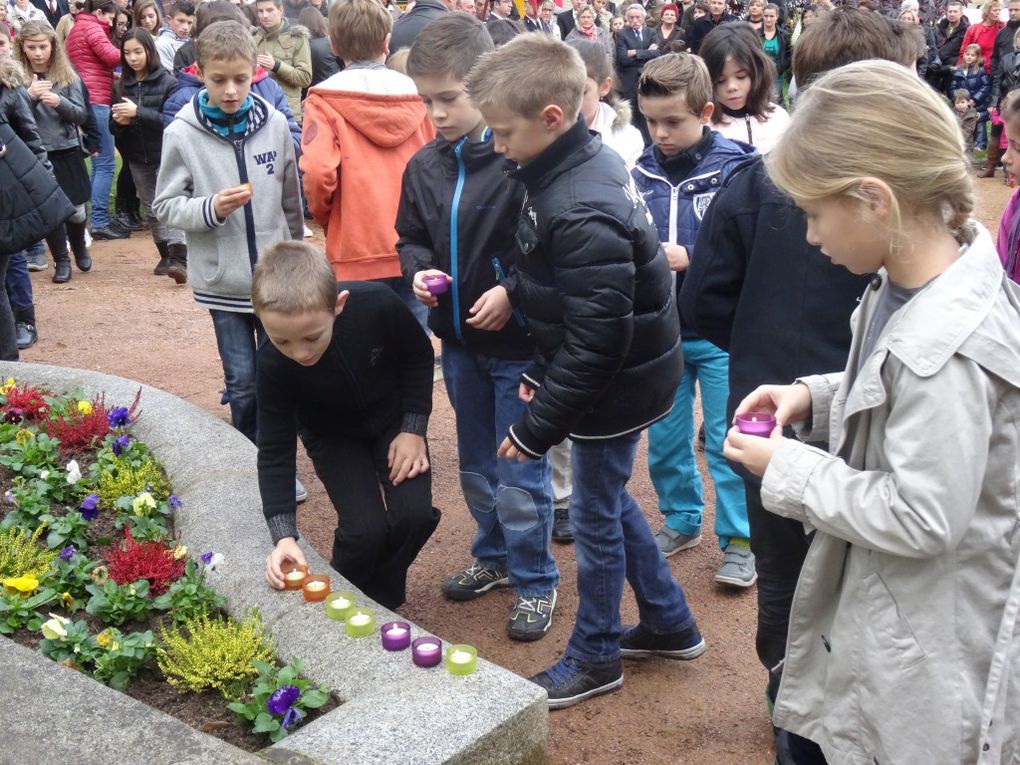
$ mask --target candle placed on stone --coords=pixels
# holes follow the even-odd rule
[[[328,577],[315,575],[309,575],[304,579],[303,592],[305,600],[309,602],[319,602],[324,600],[330,593],[330,581]]]
[[[476,671],[477,663],[477,650],[472,646],[464,644],[456,644],[447,648],[445,656],[445,665],[448,672],[455,675],[469,675]]]
[[[282,564],[281,569],[284,579],[285,589],[290,590],[301,590],[308,573],[308,565],[291,562]]]
[[[343,622],[355,606],[355,598],[353,594],[348,592],[340,592],[328,596],[325,600],[325,609],[327,616],[331,619]]]
[[[769,437],[776,426],[776,419],[771,413],[765,412],[748,412],[743,414],[737,415],[736,420],[738,429],[742,434],[764,437]]]
[[[430,293],[435,296],[445,293],[449,287],[449,280],[445,274],[440,274],[436,275],[431,275],[423,277],[423,282]]]
[[[371,634],[374,630],[374,618],[373,613],[370,609],[354,608],[348,615],[345,621],[346,630],[347,634],[353,637],[363,637]]]
[[[442,658],[442,642],[439,638],[431,636],[426,636],[417,639],[412,642],[412,660],[415,665],[421,667],[432,667],[438,665]]]
[[[391,651],[400,651],[409,647],[411,635],[410,625],[405,622],[396,621],[384,624],[381,629],[381,638],[384,649]]]

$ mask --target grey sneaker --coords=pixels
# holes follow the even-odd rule
[[[723,552],[724,554],[723,562],[718,569],[714,578],[716,582],[742,588],[748,588],[755,584],[757,577],[754,555],[749,548],[747,540],[736,540],[730,542]]]
[[[545,636],[551,626],[552,618],[557,599],[557,593],[555,589],[552,592],[541,596],[528,597],[519,595],[508,622],[508,634],[512,639],[526,642],[538,640]]]
[[[45,249],[34,253],[26,252],[25,256],[27,268],[30,271],[36,272],[45,270],[49,267]]]
[[[461,601],[472,600],[494,588],[508,586],[509,580],[507,572],[493,569],[488,569],[475,562],[465,570],[455,574],[443,582],[441,589],[444,595],[450,600]]]
[[[701,534],[689,535],[675,531],[664,525],[662,528],[655,532],[654,536],[659,549],[665,557],[669,557],[682,550],[690,549],[699,545],[701,541]]]
[[[308,496],[307,491],[303,485],[299,480],[295,479],[295,501],[299,504],[305,502]]]

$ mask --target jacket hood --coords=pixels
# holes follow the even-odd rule
[[[79,13],[75,18],[75,24],[81,23],[83,22],[87,24],[93,23],[99,26],[108,34],[111,27],[109,23],[100,19],[92,13]]]
[[[203,81],[199,78],[197,70],[197,64],[194,63],[181,69],[177,76],[177,79],[179,84],[178,89],[191,85],[203,86]],[[258,65],[252,80],[253,85],[263,80],[268,76],[268,72],[260,65]]]
[[[168,37],[175,41],[186,42],[190,40],[190,36],[180,37],[168,27],[162,27],[157,37]]]
[[[9,60],[0,64],[0,86],[8,88],[26,87],[29,83],[28,79],[20,63],[13,60]]]
[[[373,143],[386,149],[401,145],[420,129],[426,117],[425,107],[416,91],[408,92],[401,82],[391,76],[398,74],[402,81],[410,79],[389,70],[354,70],[342,72],[309,91],[309,95],[316,94],[346,122]],[[382,88],[374,88],[372,92],[355,89],[339,89],[356,78],[367,74],[382,75],[383,84]]]
[[[622,98],[618,98],[615,104],[608,104],[603,103],[611,109],[614,115],[611,125],[612,130],[617,130],[627,125],[630,125],[632,121],[632,111],[629,100]],[[604,108],[601,104],[599,108]]]

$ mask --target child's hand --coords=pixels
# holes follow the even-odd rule
[[[221,220],[226,218],[235,211],[247,203],[252,198],[252,191],[250,185],[246,184],[241,186],[228,188],[221,190],[215,197],[214,206],[214,210],[216,214]]]
[[[487,331],[499,331],[505,326],[513,311],[506,289],[500,284],[483,293],[469,310],[473,317],[466,319],[467,324],[477,329]]]
[[[58,94],[51,91],[47,91],[39,96],[39,101],[46,106],[50,108],[56,108],[60,101],[60,97]]]
[[[529,386],[524,383],[520,383],[519,388],[519,399],[526,403],[530,403],[535,394],[535,389]]]
[[[406,479],[415,477],[428,471],[429,463],[425,441],[423,437],[409,433],[399,433],[390,444],[387,459],[390,470],[389,479],[395,487]]]
[[[266,558],[266,580],[272,588],[279,589],[284,589],[284,580],[281,565],[288,562],[292,562],[300,564],[306,564],[305,558],[294,537],[286,537],[279,540],[271,554]]]
[[[746,435],[740,432],[737,427],[732,427],[728,432],[723,447],[723,454],[729,460],[740,463],[749,471],[759,477],[763,476],[775,451],[783,441],[782,426],[778,424],[768,439],[753,435]]]
[[[50,81],[43,79],[34,79],[27,89],[28,94],[32,97],[40,100],[44,94],[52,91],[52,84]]]
[[[811,394],[807,386],[801,383],[797,383],[790,385],[761,385],[738,404],[735,415],[751,412],[770,412],[774,414],[780,431],[783,426],[806,420],[811,411]]]
[[[126,97],[122,98],[122,103],[114,104],[111,108],[111,110],[115,116],[126,117],[128,121],[136,117],[138,113],[137,105]]]
[[[674,244],[662,244],[663,248],[667,256],[669,266],[671,271],[678,272],[686,271],[689,266],[689,257],[686,248],[682,246]]]
[[[425,277],[438,275],[447,276],[448,281],[450,281],[450,277],[440,270],[434,269],[428,269],[415,273],[412,282],[412,289],[414,294],[418,301],[431,308],[438,306],[438,297],[429,292],[424,282]]]
[[[512,460],[516,459],[517,461],[522,463],[531,458],[528,455],[518,449],[507,436],[498,448],[497,453],[497,457]]]
[[[269,72],[275,67],[275,60],[273,56],[267,53],[260,53],[257,58],[257,63]]]

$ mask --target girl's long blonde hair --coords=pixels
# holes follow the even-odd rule
[[[890,229],[899,238],[904,215],[932,218],[943,222],[959,238],[974,209],[974,188],[958,124],[946,101],[908,69],[889,61],[870,60],[843,66],[819,78],[800,96],[792,121],[776,148],[765,159],[768,173],[779,189],[798,202],[838,198],[869,201],[861,187],[862,178],[881,178],[892,190]]]
[[[25,68],[27,72],[32,73],[32,66],[24,52],[23,47],[25,41],[36,38],[43,37],[49,41],[51,48],[50,61],[45,75],[46,79],[62,88],[66,88],[78,81],[79,77],[69,61],[63,47],[60,43],[54,30],[48,23],[41,21],[29,21],[23,24],[15,40],[15,55]]]

